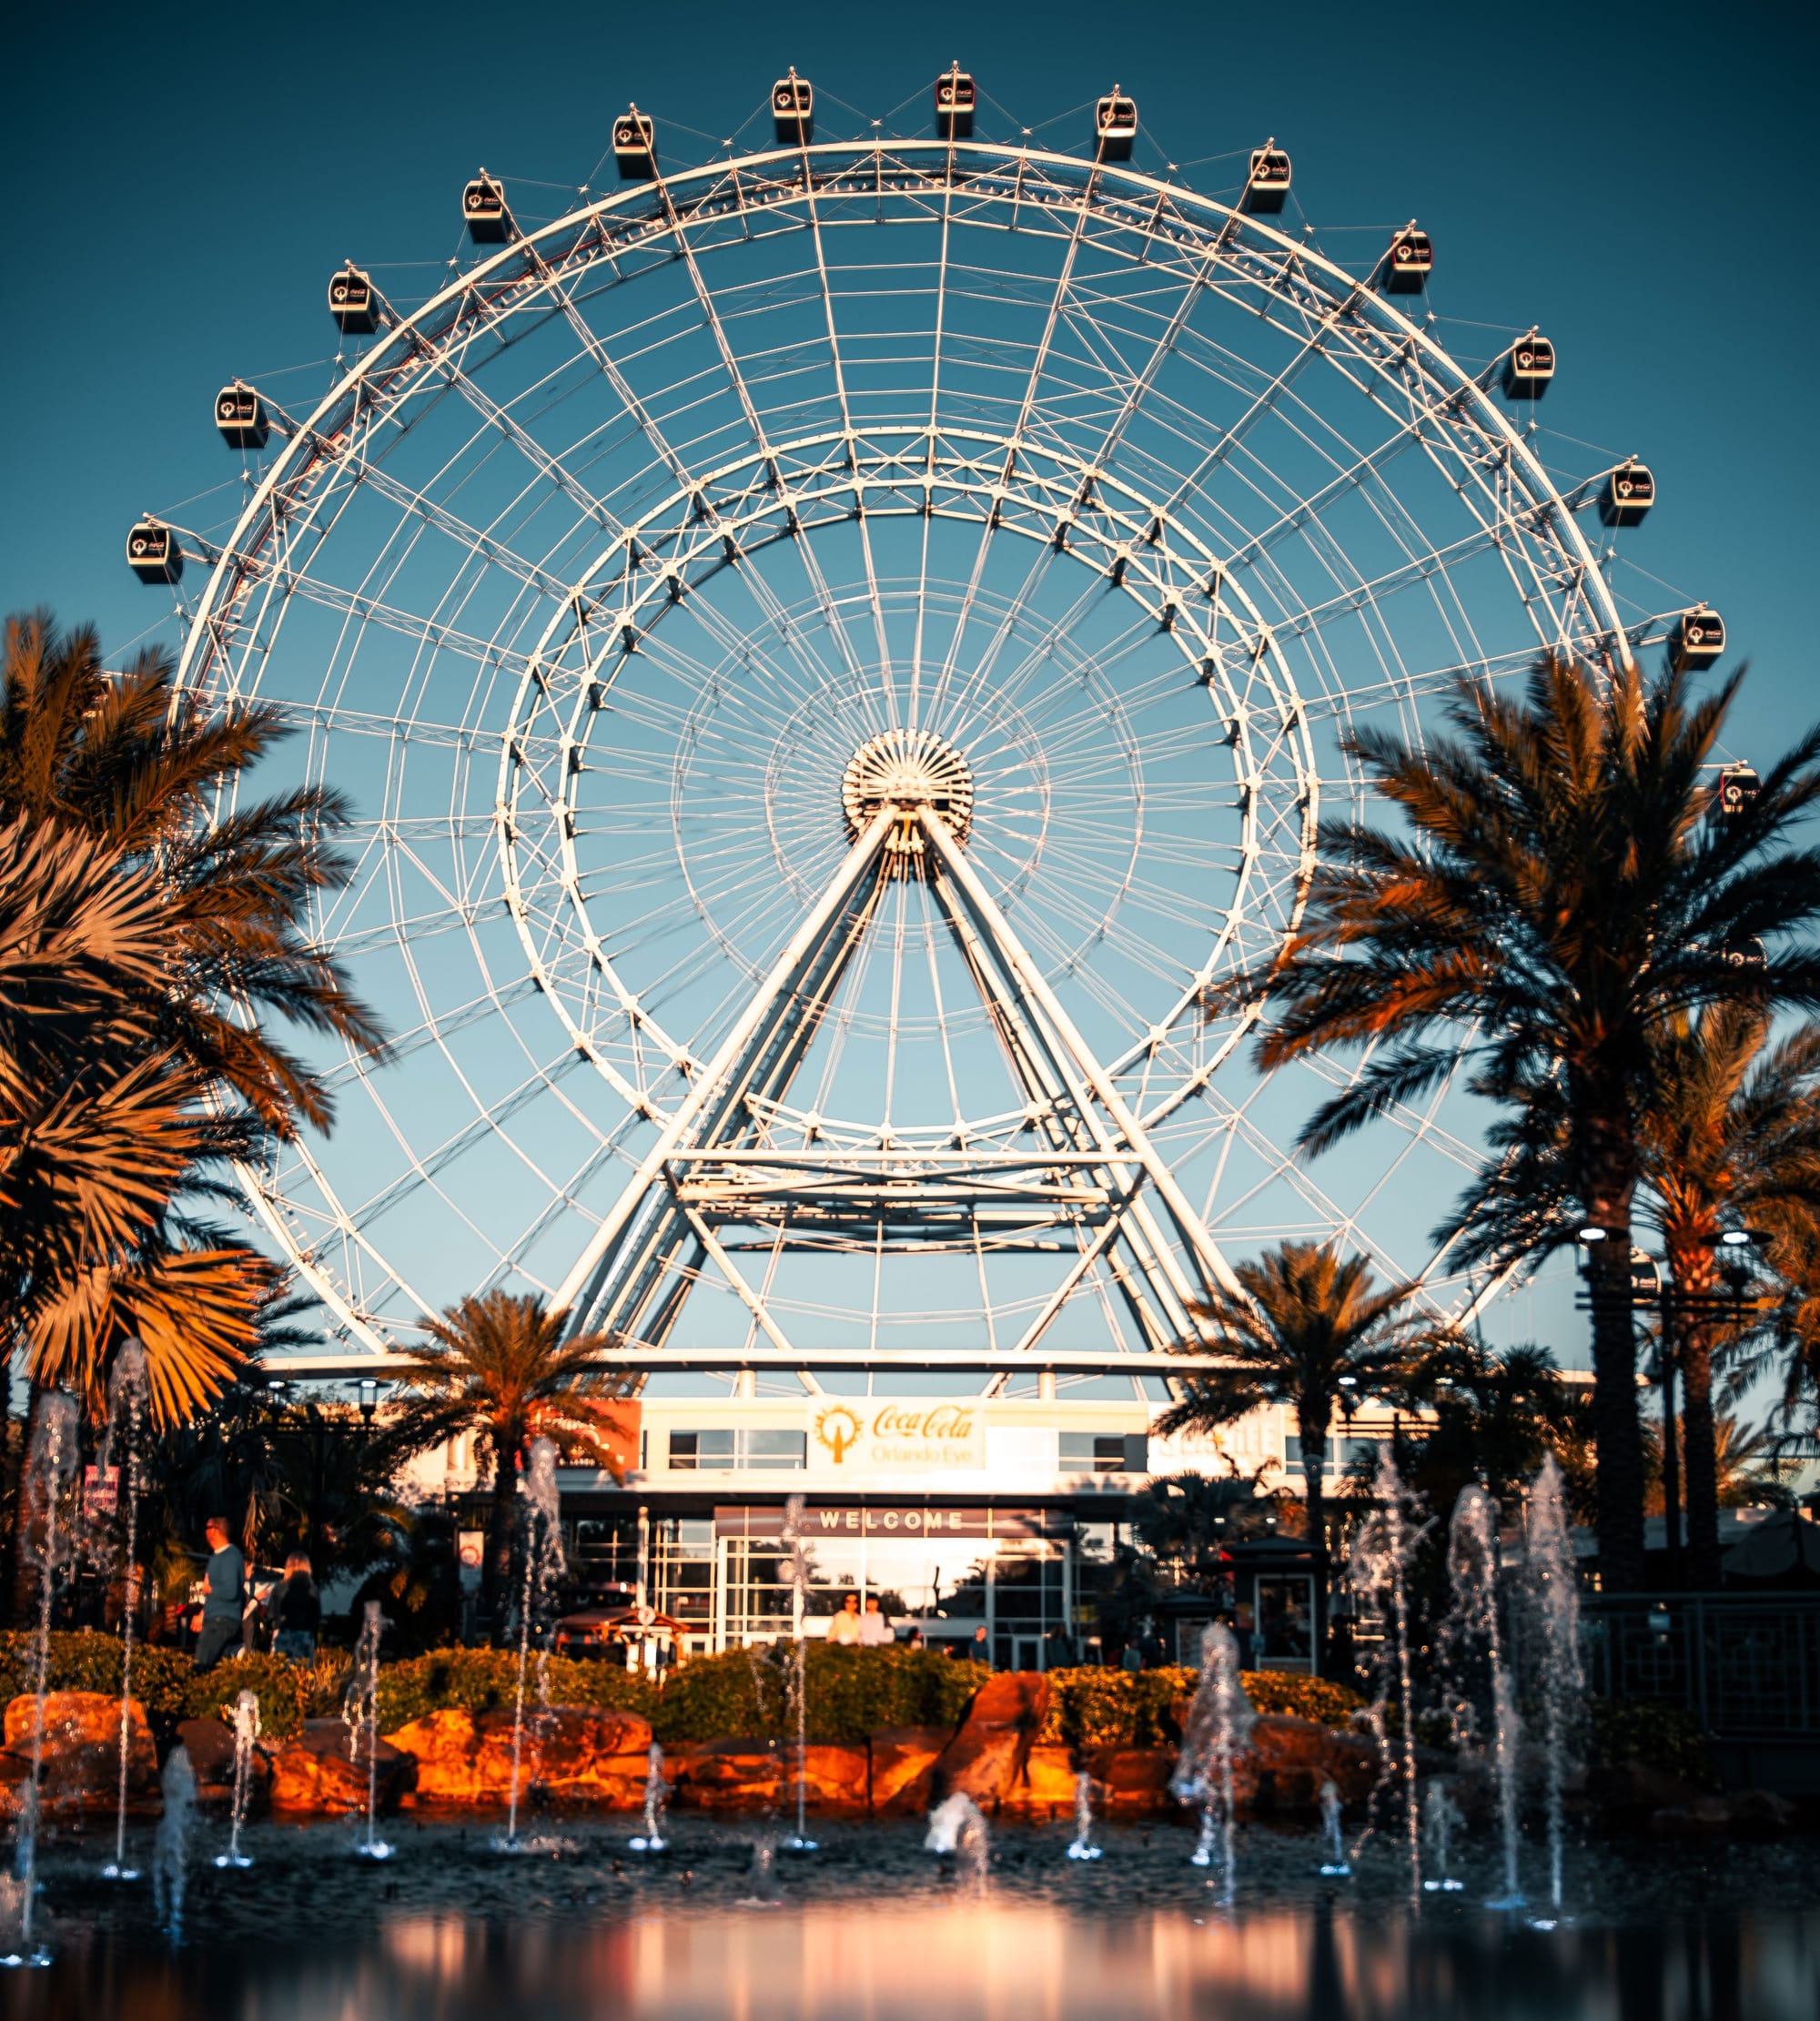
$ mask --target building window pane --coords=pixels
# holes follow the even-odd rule
[[[1127,1443],[1123,1434],[1062,1432],[1059,1438],[1059,1466],[1063,1473],[1120,1472],[1127,1470]]]

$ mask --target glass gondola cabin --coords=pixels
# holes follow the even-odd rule
[[[1725,625],[1719,613],[1702,605],[1683,614],[1673,629],[1670,639],[1671,654],[1677,666],[1695,669],[1712,666],[1724,653],[1726,647]]]
[[[1242,200],[1242,208],[1249,214],[1274,215],[1282,212],[1291,184],[1291,166],[1289,153],[1272,147],[1251,151],[1249,178]]]
[[[1724,767],[1720,773],[1714,810],[1721,820],[1731,820],[1742,815],[1754,802],[1760,790],[1760,779],[1754,767],[1746,763],[1734,763]]]
[[[172,529],[147,520],[134,525],[126,540],[126,557],[130,568],[141,582],[150,584],[175,584],[182,576],[183,558]]]
[[[1538,399],[1545,393],[1556,369],[1555,350],[1551,341],[1532,332],[1514,344],[1503,361],[1502,378],[1504,395],[1513,400]]]
[[[377,304],[369,277],[360,270],[350,266],[333,275],[328,289],[329,308],[342,335],[373,335],[378,328]]]
[[[974,79],[970,75],[959,72],[957,67],[937,80],[935,89],[935,133],[944,141],[972,138],[977,95]]]
[[[216,422],[225,442],[233,450],[258,450],[265,447],[269,436],[269,421],[256,390],[238,382],[219,391],[215,403]]]
[[[1094,135],[1098,158],[1108,161],[1129,161],[1138,130],[1138,113],[1135,100],[1118,95],[1116,90],[1114,94],[1098,100],[1096,108]]]
[[[640,114],[635,106],[616,119],[612,130],[612,150],[621,180],[631,181],[652,179],[656,173],[654,123],[649,116]]]
[[[1598,513],[1601,523],[1609,528],[1628,528],[1641,523],[1654,501],[1655,489],[1652,472],[1643,465],[1632,461],[1609,473],[1599,496]]]
[[[1394,240],[1386,258],[1383,282],[1387,292],[1395,295],[1411,295],[1422,292],[1432,271],[1433,251],[1431,238],[1427,233],[1411,227]]]
[[[461,207],[471,241],[479,245],[505,243],[511,235],[511,222],[502,187],[482,172],[465,187]]]
[[[775,137],[779,145],[809,145],[813,139],[814,123],[814,95],[811,84],[795,74],[793,69],[787,77],[778,80],[771,92]]]

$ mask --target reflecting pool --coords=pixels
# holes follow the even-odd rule
[[[399,1851],[382,1872],[357,1861],[346,1825],[253,1826],[242,1835],[253,1866],[216,1869],[210,1844],[197,1848],[179,1946],[157,1929],[149,1888],[99,1880],[104,1847],[66,1840],[46,1852],[43,1921],[55,1962],[0,1984],[5,2013],[72,2021],[500,2021],[511,2015],[688,2021],[1116,2021],[1218,2016],[1221,2021],[1811,2021],[1820,2011],[1820,1894],[1814,1842],[1704,1850],[1596,1847],[1571,1861],[1568,1918],[1544,1928],[1531,1913],[1491,1908],[1500,1863],[1489,1842],[1469,1847],[1461,1893],[1410,1902],[1391,1848],[1370,1847],[1351,1881],[1322,1880],[1315,1835],[1246,1830],[1233,1907],[1188,1864],[1193,1834],[1172,1827],[1105,1830],[1101,1861],[1069,1862],[1067,1825],[997,1833],[986,1891],[973,1894],[921,1848],[921,1827],[827,1824],[819,1854],[794,1859],[761,1827],[681,1820],[666,1857],[642,1860],[625,1846],[632,1822],[539,1823],[543,1850],[505,1858],[490,1849],[497,1821],[420,1825],[405,1818],[388,1827]]]

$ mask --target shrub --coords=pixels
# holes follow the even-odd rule
[[[515,1699],[518,1671],[516,1652],[484,1649],[448,1648],[381,1667],[379,1695],[379,1720],[381,1732],[389,1733],[439,1710],[463,1709],[478,1714],[512,1706]],[[657,1694],[644,1675],[605,1663],[551,1656],[549,1662],[549,1693],[551,1705],[598,1707],[631,1711],[651,1717]],[[534,1668],[530,1689],[536,1689]]]
[[[1641,1702],[1593,1698],[1588,1701],[1592,1758],[1606,1766],[1632,1760],[1663,1769],[1699,1786],[1717,1787],[1718,1780],[1709,1755],[1704,1733],[1692,1714],[1681,1707]]]
[[[808,1739],[819,1744],[859,1744],[881,1727],[957,1725],[982,1679],[978,1668],[928,1651],[833,1647],[819,1640],[807,1642],[804,1654],[808,1685]],[[657,1703],[652,1723],[658,1739],[667,1742],[794,1738],[795,1727],[791,1701],[792,1647],[780,1642],[773,1651],[749,1649],[694,1659],[672,1673]]]
[[[1138,1672],[1104,1667],[1051,1671],[1049,1711],[1038,1740],[1084,1752],[1103,1748],[1167,1745],[1179,1737],[1171,1705],[1193,1693],[1198,1673],[1187,1668],[1165,1667]],[[1362,1700],[1348,1687],[1289,1672],[1244,1672],[1242,1682],[1253,1705],[1260,1712],[1286,1713],[1333,1726],[1345,1726]]]

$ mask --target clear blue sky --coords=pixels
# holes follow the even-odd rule
[[[1662,502],[1625,545],[1621,592],[1660,610],[1697,596],[1718,605],[1755,668],[1732,746],[1762,757],[1820,709],[1807,619],[1816,522],[1812,10],[1780,5],[1628,5],[1532,12],[1542,30],[1520,39],[1511,7],[1085,8],[1071,5],[750,10],[712,0],[674,11],[575,5],[569,0],[244,9],[198,0],[180,10],[74,5],[9,25],[5,148],[16,214],[1,346],[9,416],[0,500],[0,610],[41,603],[98,621],[110,652],[168,615],[167,600],[134,583],[121,559],[126,527],[144,509],[168,510],[234,476],[207,410],[227,379],[319,389],[334,343],[322,297],[329,272],[351,255],[401,299],[428,292],[461,243],[457,197],[475,167],[547,186],[551,214],[585,181],[604,186],[609,122],[631,96],[660,121],[669,161],[703,157],[761,114],[770,81],[792,62],[817,84],[824,135],[925,130],[929,80],[956,56],[1013,119],[1078,149],[1090,99],[1117,81],[1140,102],[1141,161],[1215,188],[1234,179],[1216,158],[1274,136],[1294,154],[1297,197],[1341,259],[1415,216],[1436,239],[1438,335],[1462,354],[1497,348],[1475,325],[1541,325],[1562,359],[1541,446],[1557,470],[1592,470],[1633,451],[1655,469]]]

